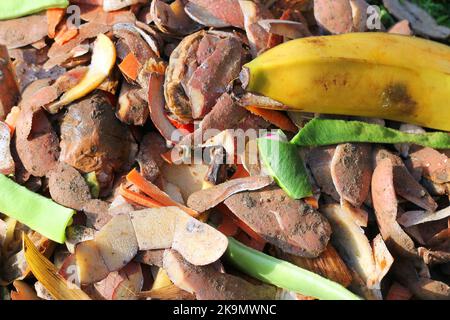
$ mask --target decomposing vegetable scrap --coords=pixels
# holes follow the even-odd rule
[[[0,175],[0,186],[1,190],[0,195],[0,211],[5,214],[19,221],[42,234],[50,239],[59,243],[64,243],[65,237],[65,230],[72,220],[72,216],[76,211],[62,206],[56,203],[51,200],[40,195],[32,192],[3,175]],[[30,208],[34,208],[31,213]]]
[[[108,37],[102,34],[99,34],[94,45],[93,53],[90,66],[87,73],[79,83],[64,94],[59,101],[48,107],[47,110],[52,113],[56,113],[60,108],[86,95],[92,91],[103,82],[110,72],[116,60],[116,53],[114,45]]]
[[[383,143],[387,144],[404,143],[411,143],[432,148],[442,149],[446,149],[450,148],[450,135],[445,132],[431,132],[420,134],[407,133],[384,127],[379,125],[366,123],[358,121],[330,120],[329,119],[313,119],[292,139],[292,143],[302,146],[313,146],[330,145],[338,143],[353,142]]]
[[[443,4],[434,1],[294,0],[245,1],[241,0],[0,0],[0,299],[24,300],[95,299],[105,300],[198,299],[276,299],[299,300],[328,299],[449,299],[450,253],[450,128],[449,97],[450,55],[448,40],[450,15]],[[371,11],[376,4],[381,8],[380,26],[372,33]]]
[[[16,1],[3,1],[0,6],[0,20],[7,20],[29,15],[48,9],[55,8],[66,8],[69,4],[69,0],[44,0],[36,1],[18,0]]]
[[[228,260],[242,271],[256,278],[282,288],[324,300],[330,299],[347,300],[359,300],[360,298],[343,287],[336,283],[321,277],[316,274],[298,267],[290,263],[270,256],[247,247],[232,238],[229,238],[229,246],[226,255]]]

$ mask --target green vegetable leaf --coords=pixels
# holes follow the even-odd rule
[[[69,0],[0,0],[0,20],[5,20],[17,18],[22,17],[43,11],[47,9],[54,8],[65,8],[69,6]]]
[[[258,145],[259,153],[263,163],[268,170],[270,174],[282,189],[291,197],[295,199],[300,199],[312,195],[312,189],[302,160],[300,157],[298,147],[288,142],[286,142],[269,138],[258,138]]]
[[[315,118],[306,124],[304,127],[290,142],[300,146],[319,146],[351,142],[386,143],[390,144],[401,143],[411,143],[423,146],[439,149],[445,149],[450,148],[450,135],[445,132],[433,132],[420,134],[408,133],[385,127],[379,125],[356,121],[335,120]]]
[[[362,299],[339,284],[322,277],[314,273],[296,266],[288,262],[278,259],[255,250],[244,245],[233,238],[230,237],[228,247],[225,256],[228,261],[241,271],[264,282],[274,285],[281,288],[299,293],[303,295],[310,296],[323,300],[360,300]]]
[[[65,243],[65,229],[72,221],[72,216],[76,211],[62,206],[45,197],[33,192],[9,179],[4,175],[0,174],[0,212],[12,218],[17,220],[46,237],[59,243]]]

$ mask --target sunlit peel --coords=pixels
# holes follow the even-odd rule
[[[54,104],[48,109],[59,109],[64,106],[88,94],[94,90],[106,79],[114,65],[116,60],[116,51],[113,43],[105,34],[99,34],[95,42],[91,62],[88,71],[82,80],[74,87],[68,91],[61,97],[59,101]]]

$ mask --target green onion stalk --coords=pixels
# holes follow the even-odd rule
[[[288,262],[273,257],[248,247],[233,238],[230,237],[228,247],[224,257],[236,268],[250,276],[272,285],[291,291],[322,300],[361,300],[361,298],[337,283],[329,280],[309,271],[296,266]]]

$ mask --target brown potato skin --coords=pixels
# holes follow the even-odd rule
[[[59,162],[54,171],[50,174],[49,181],[49,189],[52,199],[62,205],[77,210],[82,210],[85,203],[91,199],[90,190],[82,175],[74,168],[64,163]]]
[[[393,169],[394,187],[397,194],[420,207],[433,212],[437,209],[437,204],[424,187],[418,182],[414,178],[403,163],[400,157],[384,149],[378,148],[374,150],[375,162],[380,161],[385,158],[389,158],[393,165]]]
[[[0,120],[3,121],[5,120],[6,116],[10,111],[12,107],[16,105],[19,99],[20,95],[19,90],[12,68],[9,55],[7,50],[5,46],[0,45]]]
[[[224,203],[236,216],[244,222],[252,229],[259,234],[268,242],[291,254],[310,258],[319,256],[325,249],[331,236],[331,228],[329,223],[325,217],[321,214],[302,201],[289,198],[282,190],[276,187],[268,187],[261,190],[242,192],[229,197]]]
[[[360,207],[367,197],[369,193],[372,173],[371,150],[371,145],[367,144],[351,143],[345,143],[337,146],[331,162],[331,173],[332,179],[337,191],[341,198],[349,202],[355,207]]]
[[[60,160],[65,162],[84,173],[95,171],[102,171],[108,173],[112,171],[116,172],[127,166],[136,153],[137,147],[131,134],[128,127],[117,119],[115,115],[114,110],[105,94],[99,91],[97,91],[83,99],[68,106],[68,111],[64,117],[61,126],[61,155]]]
[[[391,160],[386,158],[378,162],[372,177],[372,200],[380,232],[388,248],[396,252],[400,255],[406,257],[417,257],[417,252],[414,243],[410,237],[406,234],[397,222],[397,199],[395,193],[393,179],[393,166]]]
[[[349,1],[345,0],[334,1],[324,0],[314,0],[314,14],[317,21],[324,29],[333,34],[347,33],[352,31],[353,25],[352,9]]]
[[[219,272],[214,264],[203,266],[196,266],[191,264],[182,257],[179,253],[174,250],[165,250],[163,260],[163,267],[167,272],[170,279],[179,287],[191,293],[195,293],[197,300],[268,300],[275,299],[277,291],[275,287],[264,284],[260,285],[253,284],[239,277],[229,274]]]
[[[34,176],[39,177],[45,176],[55,168],[59,155],[59,140],[51,124],[44,111],[42,109],[35,112],[31,110],[24,110],[20,115],[16,125],[16,131],[15,146],[19,157],[25,169]]]

